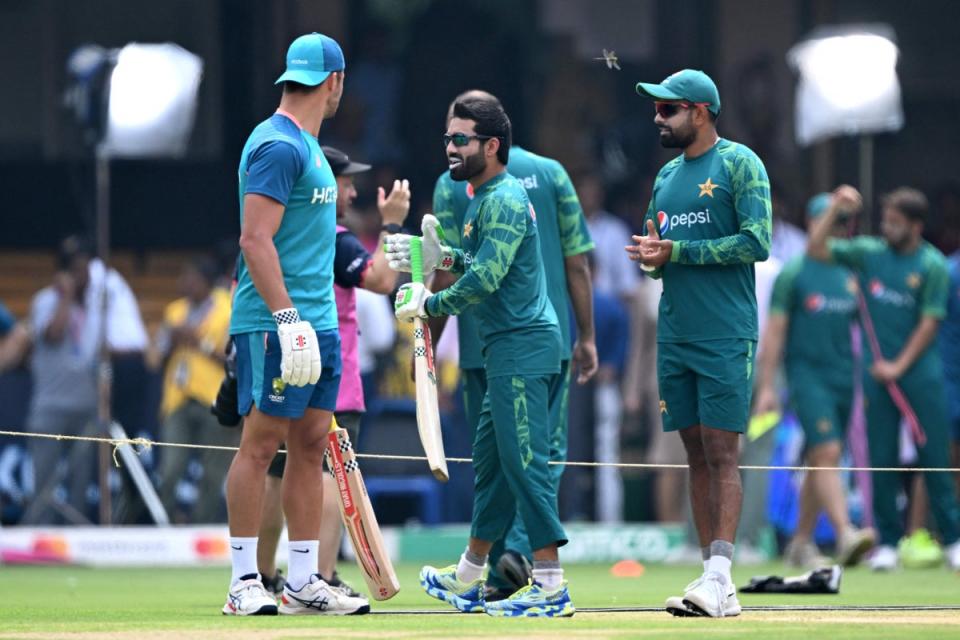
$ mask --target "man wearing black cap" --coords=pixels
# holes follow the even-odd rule
[[[738,467],[739,435],[745,431],[751,399],[753,364],[758,328],[753,263],[768,259],[771,231],[770,184],[762,161],[746,146],[718,137],[715,123],[722,107],[716,85],[704,72],[684,68],[658,84],[637,83],[637,93],[653,98],[662,147],[682,149],[683,153],[666,164],[657,175],[646,219],[646,235],[632,237],[637,244],[627,248],[628,255],[653,277],[664,280],[658,320],[658,375],[664,430],[679,431],[689,459],[691,502],[704,560],[704,574],[688,586],[683,597],[668,598],[667,610],[675,615],[731,616],[741,613],[730,574],[736,530],[742,503],[742,489]]]
[[[336,179],[338,194],[336,209],[338,221],[334,262],[334,286],[341,344],[341,377],[335,413],[338,425],[348,431],[352,442],[357,443],[360,423],[365,408],[358,361],[358,333],[356,309],[356,286],[378,294],[390,294],[395,289],[397,274],[388,267],[383,250],[383,241],[387,231],[398,230],[409,212],[410,194],[408,180],[396,180],[388,196],[382,186],[378,190],[378,208],[383,218],[383,233],[372,256],[352,232],[340,223],[357,195],[352,176],[370,170],[370,165],[351,161],[347,154],[333,147],[323,145],[322,150]],[[283,527],[281,480],[284,472],[285,456],[277,454],[268,471],[264,516],[259,534],[258,567],[268,590],[278,593],[283,590],[283,580],[275,566],[276,550]],[[336,562],[342,536],[336,482],[330,474],[324,474],[324,491],[318,555],[318,573],[328,585],[353,597],[361,596],[340,579],[336,571]]]

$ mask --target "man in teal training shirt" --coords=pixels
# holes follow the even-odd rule
[[[715,128],[721,105],[715,84],[704,72],[686,69],[671,75],[660,84],[638,83],[637,92],[653,99],[662,146],[684,151],[658,171],[645,221],[647,234],[633,237],[637,244],[626,250],[653,277],[662,278],[663,288],[658,317],[658,375],[664,430],[679,432],[688,456],[691,502],[704,562],[704,574],[686,588],[684,597],[667,599],[667,610],[674,615],[733,616],[741,612],[730,573],[736,531],[742,503],[742,489],[738,466],[739,436],[747,427],[758,325],[753,263],[768,258],[772,223],[769,180],[762,161],[746,146],[719,137]]]

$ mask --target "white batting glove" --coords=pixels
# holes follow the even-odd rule
[[[395,300],[395,314],[398,319],[412,322],[415,317],[426,318],[428,315],[425,308],[426,302],[433,294],[421,283],[406,283],[399,288]]]
[[[422,231],[422,255],[424,276],[436,270],[450,270],[453,266],[454,261],[452,249],[445,244],[445,237],[437,219],[431,214],[426,214],[423,218],[421,227]],[[405,272],[411,272],[410,251],[410,240],[413,236],[406,234],[391,234],[385,239],[384,250],[390,268],[396,271]]]
[[[281,379],[288,384],[299,387],[316,384],[321,374],[321,358],[316,333],[309,322],[301,320],[298,312],[294,307],[275,311],[272,315],[277,323],[277,330],[282,353],[281,362]]]
[[[425,214],[422,219],[421,227],[422,233],[422,254],[425,271],[443,270],[448,271],[453,267],[454,259],[452,249],[447,245],[443,230],[437,218],[431,214]]]
[[[384,254],[390,268],[395,271],[408,273],[411,272],[410,254],[410,241],[413,236],[406,234],[389,234],[384,240]]]

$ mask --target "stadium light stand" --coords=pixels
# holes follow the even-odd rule
[[[873,133],[900,130],[904,124],[900,86],[896,70],[899,54],[893,29],[886,24],[838,27],[823,27],[813,32],[810,37],[791,48],[787,55],[788,62],[799,74],[795,110],[795,127],[797,143],[804,147],[835,136],[859,136],[859,176],[866,214],[862,218],[862,224],[869,225],[873,194]]]
[[[74,112],[94,152],[96,191],[96,244],[99,257],[109,269],[111,158],[178,158],[185,154],[193,127],[203,67],[202,58],[173,43],[153,44],[131,43],[119,49],[108,50],[96,45],[83,45],[71,55],[67,64],[68,75],[73,81],[66,93],[66,103]],[[112,377],[106,333],[107,290],[104,286],[101,304],[103,321],[99,341],[99,423],[101,434],[115,437],[123,431],[110,415],[110,392]],[[137,466],[130,473],[158,525],[168,523],[168,518],[135,455],[126,459]],[[101,523],[110,523],[111,516],[107,471],[111,457],[107,445],[100,447]]]

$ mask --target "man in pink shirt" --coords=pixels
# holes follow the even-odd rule
[[[357,443],[360,422],[365,408],[358,359],[358,332],[356,312],[356,287],[361,287],[375,293],[392,294],[396,285],[396,272],[388,268],[383,252],[383,242],[385,234],[399,232],[409,210],[410,194],[407,180],[396,180],[388,196],[382,186],[378,190],[378,208],[382,217],[381,234],[375,252],[371,255],[354,233],[339,223],[357,195],[352,176],[370,169],[370,165],[353,162],[343,151],[325,145],[322,149],[336,179],[338,192],[336,207],[338,221],[334,265],[334,286],[341,342],[341,377],[335,412],[337,424],[348,431],[352,442]],[[281,480],[286,456],[278,454],[269,468],[258,546],[258,566],[262,580],[269,592],[281,593],[284,579],[275,564],[276,552],[283,525]],[[335,568],[342,535],[336,485],[332,476],[324,474],[323,504],[318,555],[318,572],[331,587],[343,590],[353,597],[361,595],[340,580]]]

